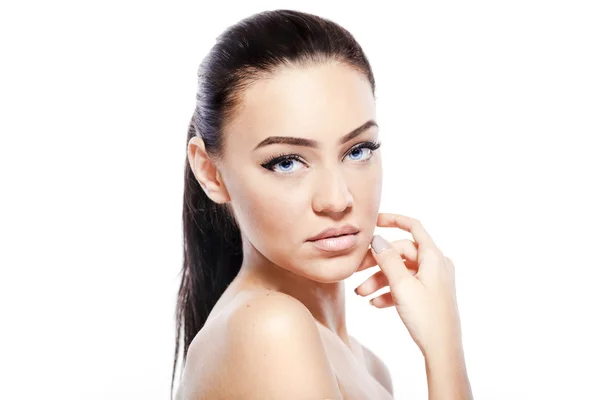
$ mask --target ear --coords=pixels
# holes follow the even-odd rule
[[[191,169],[202,188],[209,198],[216,203],[225,203],[230,201],[230,196],[224,184],[221,174],[213,160],[209,156],[206,151],[204,141],[199,136],[194,136],[188,143],[187,153]]]

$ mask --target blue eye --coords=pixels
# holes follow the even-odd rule
[[[368,141],[360,144],[349,151],[347,155],[349,156],[351,160],[360,162],[367,161],[370,159],[374,151],[381,147],[379,142],[375,143],[375,142]]]
[[[280,171],[283,172],[290,172],[294,171],[293,166],[296,161],[293,159],[285,159],[273,165],[273,167],[280,166],[281,166]]]
[[[297,155],[289,154],[281,154],[283,155],[276,156],[268,160],[261,165],[265,168],[269,170],[281,173],[292,173],[296,171],[299,167],[294,168],[294,166],[300,164],[304,164],[301,159]]]
[[[363,155],[365,149],[363,148],[357,147],[359,148],[355,148],[349,153],[349,157],[354,160],[360,160],[360,156]]]
[[[271,157],[260,165],[268,170],[283,174],[292,174],[303,167],[310,168],[307,164],[299,155],[293,154],[279,154],[281,155]],[[353,161],[361,163],[364,162],[368,162],[371,158],[375,150],[379,148],[381,144],[378,142],[367,141],[359,144],[354,147],[347,153],[345,157],[349,157]]]

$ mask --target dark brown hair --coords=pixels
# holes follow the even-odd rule
[[[223,147],[222,127],[232,119],[243,90],[254,81],[273,73],[279,67],[288,65],[303,66],[332,61],[343,63],[365,75],[375,94],[375,83],[371,67],[359,44],[347,30],[332,21],[311,14],[290,10],[273,10],[259,13],[244,19],[229,28],[217,37],[215,44],[201,63],[198,72],[198,87],[196,106],[189,125],[186,144],[195,136],[200,136],[204,141],[206,150],[211,156],[220,157]],[[224,204],[216,204],[208,198],[196,179],[186,157],[183,208],[184,258],[176,311],[176,339],[171,388],[172,399],[175,374],[180,350],[180,336],[183,331],[183,365],[191,341],[201,329],[216,302],[238,273],[242,263],[242,246],[239,228]]]

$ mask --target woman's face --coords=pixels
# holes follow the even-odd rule
[[[332,63],[308,68],[284,68],[269,78],[258,80],[244,91],[241,108],[233,121],[224,129],[225,139],[223,158],[219,166],[234,212],[244,238],[260,256],[282,268],[318,282],[333,282],[343,280],[355,272],[366,253],[374,231],[380,204],[382,175],[380,151],[367,147],[378,142],[378,129],[375,123],[375,103],[370,85],[364,75],[346,66]],[[338,251],[331,247],[334,243],[318,243],[307,240],[327,229],[341,227],[348,224],[354,226],[360,232],[341,241],[347,247]],[[359,134],[349,134],[358,128]]]

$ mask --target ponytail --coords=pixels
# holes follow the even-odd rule
[[[198,91],[196,97],[196,108],[189,125],[186,146],[190,139],[196,135],[201,137],[209,154],[221,157],[224,145],[223,127],[234,118],[241,104],[244,90],[256,80],[269,76],[281,66],[319,64],[329,60],[340,61],[363,74],[368,79],[374,94],[375,84],[372,69],[362,49],[350,32],[334,22],[315,15],[293,10],[269,10],[252,15],[231,26],[218,36],[215,43],[198,68]],[[186,158],[183,209],[184,258],[176,312],[176,343],[171,386],[171,399],[179,356],[181,332],[183,336],[182,372],[190,343],[204,325],[213,307],[240,270],[242,262],[242,243],[240,230],[230,209],[224,204],[216,204],[208,198],[195,177]]]
[[[186,157],[185,167],[183,213],[183,232],[184,252],[181,284],[179,289],[176,313],[176,345],[172,376],[171,393],[172,393],[179,352],[181,334],[183,330],[183,353],[182,368],[185,362],[189,346],[194,337],[203,327],[210,312],[219,298],[238,273],[242,262],[242,245],[240,232],[236,222],[224,204],[217,204],[208,197],[197,181]],[[196,133],[193,118],[189,125],[187,143]]]

